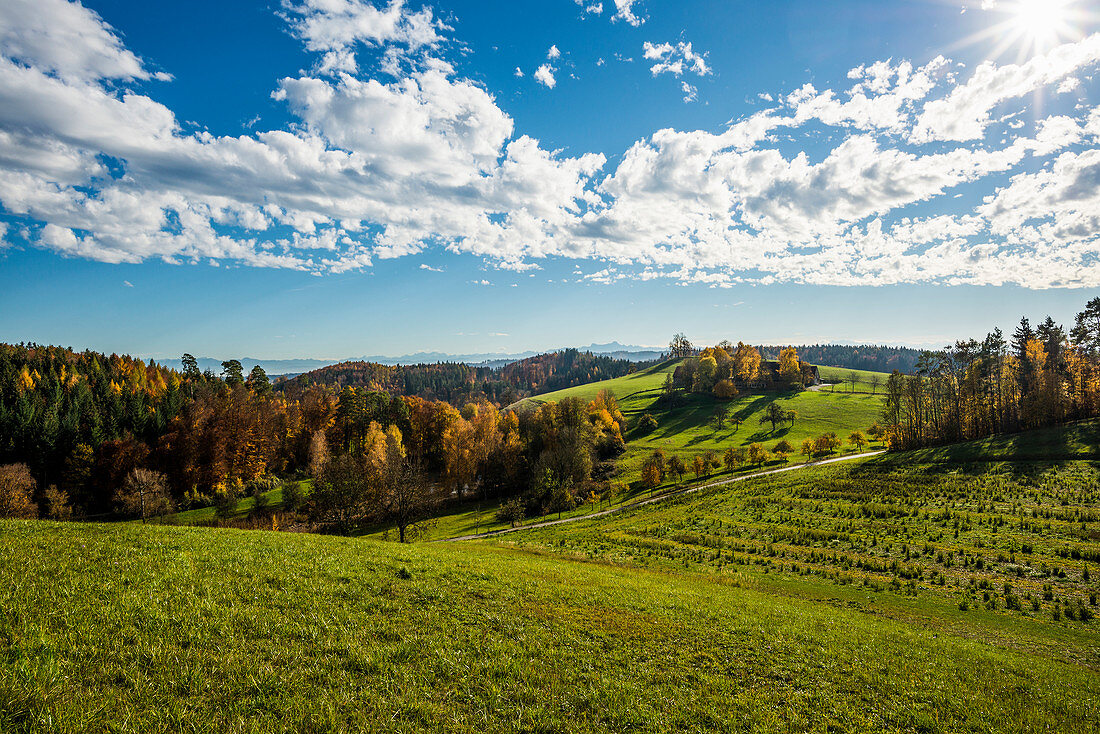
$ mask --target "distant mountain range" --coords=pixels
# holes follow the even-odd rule
[[[453,354],[441,352],[421,352],[393,357],[389,356],[359,356],[333,360],[315,359],[267,359],[248,357],[237,357],[247,374],[258,363],[269,376],[302,374],[327,366],[349,361],[361,361],[387,365],[433,364],[441,362],[462,363],[478,366],[499,367],[541,354],[560,351],[563,347],[558,349],[512,353],[487,353]],[[625,344],[614,342],[577,347],[578,351],[633,361],[649,361],[658,359],[663,352],[660,348]],[[197,357],[199,368],[204,371],[209,369],[218,375],[222,370],[222,361],[234,358],[230,356],[222,358],[206,357]],[[180,369],[182,364],[180,359],[156,360],[165,366]]]

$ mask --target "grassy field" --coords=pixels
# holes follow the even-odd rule
[[[947,630],[958,630],[976,620],[1003,642],[1100,668],[1100,636],[1095,633],[1100,564],[1100,465],[1088,462],[962,465],[951,468],[929,465],[900,466],[894,456],[752,479],[624,511],[609,517],[507,535],[498,542],[603,562],[663,570],[708,573],[718,580],[736,578],[769,591],[836,599],[841,604],[885,610]]]
[[[213,506],[180,511],[174,515],[174,520],[185,525],[199,525],[212,523],[220,519],[231,520],[246,517],[252,512],[255,506],[255,498],[248,496],[239,499],[236,509],[224,518],[217,518],[216,510]],[[282,487],[278,487],[263,494],[269,507],[279,507],[283,501]],[[308,480],[298,483],[303,485],[304,491],[308,492],[312,484],[312,480]]]
[[[1015,434],[1001,434],[974,441],[898,453],[893,461],[904,463],[958,463],[998,461],[1100,459],[1100,421],[1087,421],[1064,426],[1051,427]]]
[[[1016,645],[1004,642],[999,612],[958,613],[949,624],[914,624],[906,596],[884,592],[898,606],[865,606],[831,591],[815,596],[819,576],[791,576],[792,584],[811,579],[801,593],[758,582],[766,574],[749,565],[722,571],[677,566],[674,572],[574,560],[562,548],[527,551],[481,543],[401,545],[346,538],[199,528],[0,521],[0,732],[275,732],[428,731],[438,732],[991,731],[1097,731],[1100,720],[1100,682],[1092,637],[1071,624],[1034,623]],[[704,510],[700,508],[678,513],[682,523]]]
[[[567,397],[575,397],[587,401],[593,400],[602,389],[610,390],[620,402],[629,396],[640,396],[646,393],[650,399],[656,397],[668,374],[673,373],[680,360],[670,360],[632,374],[617,378],[595,382],[540,395],[519,402],[524,403],[540,404],[559,401]]]
[[[820,389],[834,392],[851,391],[853,386],[849,377],[854,373],[857,379],[854,385],[854,392],[868,392],[881,395],[889,374],[862,370],[854,370],[846,368],[818,366],[819,376],[823,383],[839,383],[826,385]]]

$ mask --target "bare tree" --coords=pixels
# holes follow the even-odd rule
[[[691,356],[694,352],[694,348],[692,344],[683,333],[676,333],[673,337],[669,345],[670,356],[674,358],[679,358]]]
[[[379,512],[381,521],[393,523],[398,529],[400,542],[404,543],[409,538],[418,534],[426,520],[431,516],[431,512],[437,501],[436,493],[433,486],[419,466],[405,464],[392,480],[385,482],[381,492]]]
[[[138,467],[128,474],[121,488],[116,491],[114,499],[116,508],[121,514],[140,517],[143,523],[149,517],[155,517],[170,514],[173,510],[171,497],[168,490],[166,477],[158,472]]]

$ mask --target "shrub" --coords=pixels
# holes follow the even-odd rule
[[[72,509],[69,503],[68,496],[64,491],[59,489],[56,485],[50,485],[45,491],[44,496],[46,507],[46,517],[55,520],[70,520],[72,516]]]
[[[637,425],[638,430],[644,433],[649,433],[655,430],[658,426],[657,420],[651,415],[647,413],[642,415],[639,419]]]
[[[215,490],[214,499],[215,512],[216,516],[224,518],[230,516],[236,512],[241,494],[242,485],[238,479],[237,481],[223,485]]]
[[[289,512],[298,512],[302,507],[304,503],[304,494],[301,483],[294,481],[289,481],[283,484],[282,493],[283,508]]]

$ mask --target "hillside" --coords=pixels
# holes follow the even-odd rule
[[[388,365],[362,361],[345,362],[310,371],[278,385],[282,390],[318,385],[336,388],[362,388],[431,399],[444,400],[460,406],[465,402],[484,398],[496,403],[509,404],[523,397],[622,376],[647,365],[628,360],[571,349],[567,349],[494,366],[439,362],[434,364]]]
[[[794,445],[794,460],[802,459],[797,454],[802,442],[832,431],[844,441],[854,430],[864,432],[881,417],[882,397],[871,393],[871,376],[884,381],[887,375],[860,371],[855,393],[849,392],[849,383],[798,392],[767,391],[746,393],[731,400],[720,400],[707,395],[688,394],[672,405],[662,400],[661,386],[680,362],[672,360],[621,378],[585,385],[531,398],[517,408],[573,397],[588,401],[605,389],[615,394],[628,425],[626,453],[619,459],[619,480],[625,484],[637,481],[644,458],[658,448],[669,455],[681,455],[689,464],[694,455],[711,451],[721,453],[730,448],[746,447],[758,442],[770,448],[783,439]],[[793,424],[783,424],[776,427],[761,423],[761,418],[771,402],[797,414]],[[657,428],[648,432],[638,429],[638,421],[644,414],[656,418]],[[730,417],[720,430],[714,422],[714,413],[720,406],[727,409]],[[840,380],[849,373],[844,370],[831,371],[826,368],[822,378]],[[843,445],[840,452],[854,450],[850,445]]]
[[[475,544],[403,546],[324,536],[125,525],[90,525],[0,521],[0,729],[5,732],[318,731],[686,731],[890,730],[903,732],[1097,730],[1100,679],[1095,670],[1094,639],[1073,625],[1056,627],[1024,620],[1013,628],[1022,638],[1013,646],[1000,639],[995,615],[978,612],[916,625],[905,610],[921,609],[896,595],[897,604],[864,605],[839,592],[822,596],[776,593],[751,566],[731,565],[719,575],[684,568],[672,574]]]

